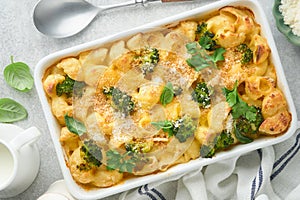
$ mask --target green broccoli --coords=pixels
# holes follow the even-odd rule
[[[190,116],[186,115],[185,116],[177,120],[173,123],[173,133],[178,140],[182,143],[186,141],[188,138],[193,136],[195,131],[197,127],[196,127],[194,122],[192,118]]]
[[[82,171],[86,171],[90,170],[95,167],[99,167],[102,163],[101,162],[102,158],[102,154],[101,149],[93,140],[85,140],[80,150],[80,154],[83,159],[85,162],[77,166],[78,169]]]
[[[207,24],[205,22],[201,22],[203,23],[197,25],[196,35],[198,38],[195,39],[200,39],[200,37],[197,36],[202,36],[203,35],[208,31],[207,28]]]
[[[226,130],[223,130],[220,135],[216,137],[215,142],[215,146],[216,150],[226,149],[227,148],[232,144],[234,143],[234,140],[230,132]]]
[[[234,143],[234,139],[229,131],[225,130],[223,130],[219,135],[215,137],[213,143],[208,145],[202,145],[200,151],[201,158],[202,157],[207,158],[210,158],[214,156],[216,152],[222,150],[226,149],[232,145]]]
[[[56,92],[57,96],[61,96],[66,93],[67,97],[71,97],[73,92],[73,88],[74,86],[75,80],[71,79],[67,74],[65,77],[65,79],[62,83],[58,83],[56,86]]]
[[[238,83],[236,82],[233,90],[229,90],[225,88],[223,88],[223,92],[226,98],[226,100],[228,104],[231,108],[231,114],[233,118],[234,122],[233,124],[234,126],[234,132],[237,139],[242,143],[249,143],[253,141],[252,137],[255,137],[259,127],[263,121],[264,120],[260,109],[254,106],[249,105],[241,99],[238,93]]]
[[[196,32],[196,41],[197,39],[200,45],[200,46],[209,51],[213,51],[217,49],[219,46],[214,38],[215,36],[214,34],[207,29],[207,24],[204,22],[200,23],[202,24],[198,24]]]
[[[145,153],[149,152],[152,148],[153,146],[153,142],[130,142],[126,144],[125,143],[125,147],[126,151],[129,151],[135,153]]]
[[[132,102],[132,97],[127,94],[119,89],[117,88],[111,87],[109,88],[105,88],[104,87],[103,92],[107,97],[111,97],[112,102],[112,106],[115,110],[119,111],[125,115],[126,116],[128,116],[134,109],[135,105],[133,101]]]
[[[114,89],[114,87],[104,87],[103,90],[103,94],[105,94],[107,96],[112,96],[112,92]]]
[[[216,149],[215,149],[213,144],[209,144],[211,145],[202,145],[200,149],[200,156],[203,158],[211,158],[215,155],[216,151]]]
[[[158,63],[159,61],[159,53],[158,49],[148,47],[150,48],[143,48],[143,49],[136,52],[137,54],[136,58],[135,58],[138,62],[139,65],[141,69],[143,74],[146,75],[154,71],[154,69]]]
[[[245,44],[241,44],[237,46],[237,51],[241,53],[241,64],[248,64],[253,58],[253,53],[251,49]]]
[[[82,82],[76,81],[71,78],[67,75],[66,74],[65,79],[62,83],[58,83],[56,86],[56,92],[57,96],[61,96],[64,94],[66,94],[67,97],[72,97],[73,95],[73,91],[75,96],[79,96],[81,97],[83,93],[83,90],[86,85],[84,82]]]
[[[169,120],[155,122],[151,122],[151,124],[155,126],[157,129],[161,129],[165,132],[169,134],[167,135],[170,137],[174,135],[181,143],[185,142],[188,138],[193,136],[196,129],[197,128],[193,120],[190,116],[186,115],[185,116],[179,119],[178,118],[175,122],[167,121]]]
[[[247,143],[252,142],[252,138],[253,138],[257,137],[257,134],[260,126],[264,119],[261,112],[260,108],[257,108],[253,106],[251,106],[251,110],[252,109],[255,116],[253,119],[249,119],[242,115],[235,119],[234,120],[234,128],[235,134],[238,140],[242,143]]]
[[[193,92],[192,93],[192,97],[194,101],[198,102],[200,107],[205,108],[209,108],[211,104],[211,90],[208,88],[206,83],[204,82],[198,82]]]

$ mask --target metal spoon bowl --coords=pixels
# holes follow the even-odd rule
[[[62,38],[71,36],[78,33],[88,26],[98,14],[110,9],[130,6],[137,5],[145,5],[151,2],[159,2],[182,1],[187,1],[185,0],[133,0],[122,3],[112,5],[102,6],[95,6],[91,4],[84,0],[40,0],[34,8],[33,16],[33,20],[34,24],[38,31],[48,36],[55,38]]]

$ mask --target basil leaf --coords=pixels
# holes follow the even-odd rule
[[[213,55],[208,54],[206,50],[204,49],[208,48],[211,49],[211,41],[207,41],[206,42],[205,37],[200,45],[204,45],[202,47],[200,46],[195,42],[189,43],[186,45],[187,53],[191,54],[191,57],[186,60],[187,64],[193,68],[197,71],[199,71],[205,68],[209,67],[213,67],[217,68],[217,62],[220,61],[224,60],[224,56],[222,55],[227,51],[223,48],[218,48],[214,51]]]
[[[217,61],[222,61],[224,60],[224,56],[222,55],[227,51],[223,48],[220,48],[216,49],[214,53],[211,57],[212,61],[215,63],[219,62]]]
[[[197,43],[194,42],[186,44],[187,53],[192,54],[196,54],[198,52],[198,48]]]
[[[139,161],[139,159],[136,154],[133,154],[129,152],[123,153],[125,154],[120,154],[118,151],[114,150],[109,150],[106,152],[107,162],[107,169],[110,170],[119,170],[120,173],[127,172],[132,173],[133,170],[136,166]]]
[[[27,92],[32,89],[34,82],[34,80],[30,72],[30,69],[27,64],[26,64],[22,62],[18,62],[14,63],[13,60],[12,56],[11,58],[11,64],[7,66],[6,67],[4,70],[4,77],[7,84],[16,89],[22,92]]]
[[[211,62],[210,64],[206,59],[204,59],[202,55],[198,54],[197,54],[193,56],[192,57],[187,59],[186,61],[188,65],[194,68],[197,72],[200,71],[205,68],[212,66]]]
[[[172,101],[174,97],[174,91],[173,86],[171,82],[168,82],[165,86],[160,97],[160,102],[161,102],[163,106],[165,106],[171,102],[172,102]]]
[[[163,121],[153,122],[150,123],[158,129],[168,129],[173,128],[173,126],[172,122],[171,122],[167,120]]]
[[[86,129],[85,125],[81,122],[75,119],[74,118],[67,115],[65,115],[65,122],[67,127],[69,131],[79,136],[84,135],[82,134],[86,133]]]
[[[153,122],[150,123],[158,129],[162,129],[163,131],[168,133],[169,137],[173,136],[174,133],[173,132],[174,127],[173,123],[167,120],[163,121]]]
[[[26,110],[22,105],[15,101],[11,99],[7,98],[4,98],[0,99],[0,122],[8,123],[13,122],[19,121],[27,117],[27,115],[28,115]]]

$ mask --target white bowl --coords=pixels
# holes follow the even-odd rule
[[[292,136],[296,129],[297,123],[297,117],[296,112],[289,89],[282,67],[268,21],[259,3],[255,0],[223,0],[170,17],[127,31],[69,48],[52,54],[45,57],[37,64],[34,77],[36,86],[39,96],[49,128],[50,132],[56,151],[62,172],[69,190],[73,196],[79,199],[97,199],[102,198],[128,190],[148,183],[169,179],[173,177],[177,178],[186,173],[200,168],[203,166],[232,157],[281,142]],[[47,68],[61,59],[70,56],[76,56],[81,52],[99,47],[104,44],[118,40],[140,32],[146,32],[156,27],[160,27],[168,24],[172,24],[179,21],[196,18],[200,17],[227,5],[238,6],[245,6],[251,9],[254,13],[257,21],[261,26],[262,35],[267,38],[270,47],[272,51],[271,58],[277,72],[278,82],[278,86],[283,92],[287,100],[289,110],[292,115],[292,120],[288,131],[284,134],[276,137],[262,138],[257,139],[253,142],[248,144],[238,145],[227,151],[217,153],[215,157],[206,159],[202,158],[196,159],[184,164],[177,165],[164,172],[131,179],[112,187],[92,190],[85,190],[78,185],[74,181],[66,164],[62,147],[59,140],[60,127],[56,120],[53,116],[42,85],[42,78],[44,73]]]
[[[300,36],[295,35],[292,30],[292,29],[289,25],[285,24],[283,15],[282,14],[279,9],[279,8],[281,4],[281,0],[276,0],[274,1],[273,10],[273,15],[275,19],[276,23],[276,25],[278,29],[291,43],[295,45],[300,46]]]

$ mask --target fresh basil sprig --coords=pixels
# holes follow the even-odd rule
[[[167,120],[165,120],[163,121],[152,122],[150,123],[158,129],[158,130],[161,129],[165,132],[167,132],[169,137],[173,136],[174,133],[173,132],[174,126],[172,122]]]
[[[160,102],[161,102],[163,106],[165,106],[170,103],[171,103],[174,97],[174,91],[173,86],[171,82],[168,82],[165,86],[160,97]]]
[[[4,77],[7,84],[16,89],[22,92],[27,92],[32,89],[34,82],[34,80],[30,72],[30,69],[27,64],[26,64],[22,62],[15,62],[14,63],[13,58],[11,55],[11,64],[8,65],[4,70]]]
[[[26,110],[22,105],[15,101],[11,99],[7,98],[4,98],[0,99],[0,122],[7,123],[9,123],[19,121],[26,118],[27,116],[28,115]]]
[[[217,62],[220,61],[224,60],[224,58],[223,54],[224,54],[226,50],[223,48],[217,48],[212,55],[209,55],[204,48],[200,48],[202,47],[196,42],[193,42],[186,44],[187,53],[191,54],[191,57],[186,60],[187,64],[193,68],[197,71],[199,71],[203,69],[211,66],[217,68]]]
[[[83,135],[87,131],[85,125],[81,122],[75,119],[74,118],[67,115],[64,116],[64,117],[66,125],[69,131],[79,136]]]

